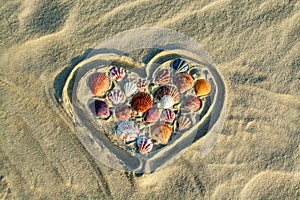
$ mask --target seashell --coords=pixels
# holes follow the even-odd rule
[[[159,111],[156,109],[150,109],[146,112],[145,119],[144,117],[145,122],[149,123],[156,122],[158,121],[160,117],[159,115]]]
[[[124,84],[124,91],[126,96],[129,97],[135,93],[137,89],[138,89],[136,84],[132,82],[128,82]]]
[[[200,79],[196,81],[194,86],[195,90],[196,96],[205,96],[211,93],[212,88],[210,82],[208,80],[202,79]]]
[[[145,79],[139,79],[137,83],[137,88],[138,86],[139,91],[141,91],[141,92],[145,90],[147,83]]]
[[[124,98],[124,93],[120,90],[114,89],[116,90],[113,90],[109,92],[108,93],[107,95],[109,100],[111,100],[114,105],[116,105],[122,102]]]
[[[113,67],[110,71],[110,77],[113,79],[117,81],[121,81],[125,76],[126,74],[124,69],[119,67]]]
[[[168,109],[167,109],[163,111],[161,115],[161,119],[166,122],[173,123],[174,119],[175,121],[175,116],[176,116],[174,112],[172,110]]]
[[[180,100],[179,92],[178,91],[176,87],[172,86],[168,86],[170,85],[166,86],[163,86],[159,87],[159,89],[155,92],[154,97],[156,99],[159,101],[161,100],[163,96],[168,95],[172,97],[174,101],[174,103],[178,103]]]
[[[153,145],[152,141],[148,138],[144,136],[140,137],[138,137],[136,142],[138,147],[139,153],[143,154],[147,154],[148,153],[153,149]]]
[[[188,96],[184,103],[183,107],[186,109],[190,110],[194,112],[200,109],[202,105],[202,103],[200,99],[198,97],[194,96]]]
[[[132,98],[131,103],[131,107],[137,111],[137,112],[142,114],[146,112],[148,110],[153,106],[153,101],[150,95],[146,93],[136,93]]]
[[[122,105],[115,108],[115,117],[116,117],[118,121],[128,121],[126,120],[130,119],[132,113],[132,109],[128,106],[126,105]]]
[[[178,128],[179,130],[183,130],[189,128],[192,123],[191,119],[188,117],[183,115],[179,117],[178,120]]]
[[[175,103],[173,98],[169,95],[165,95],[161,98],[160,103],[160,107],[165,108],[165,109],[172,108],[174,104]]]
[[[92,74],[89,79],[89,83],[91,90],[95,96],[97,96],[101,97],[107,92],[110,87],[110,80],[108,76],[104,73],[100,73],[99,72]]]
[[[194,83],[192,76],[187,73],[180,73],[175,76],[173,82],[175,86],[176,84],[176,88],[177,87],[179,92],[182,93],[183,93],[192,88]]]
[[[172,133],[172,127],[165,123],[160,122],[155,124],[150,127],[149,136],[151,138],[159,143],[163,144],[167,144],[170,137]]]
[[[187,62],[184,60],[180,58],[179,58],[175,60],[171,63],[172,68],[176,70],[176,72],[184,72],[188,71],[189,67]]]
[[[94,115],[99,118],[104,119],[109,117],[110,115],[109,107],[108,106],[106,102],[101,100],[96,99],[96,100],[92,102],[89,106],[89,107]]]
[[[155,82],[158,84],[166,84],[170,82],[170,73],[168,69],[162,69],[159,71],[158,72],[155,78]]]
[[[116,133],[123,141],[128,142],[135,140],[138,136],[139,134],[139,130],[138,128],[133,121],[123,121],[118,124],[116,131]]]

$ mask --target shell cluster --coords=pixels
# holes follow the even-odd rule
[[[175,138],[191,128],[195,124],[194,113],[201,112],[203,101],[212,91],[212,86],[210,81],[202,77],[196,77],[193,75],[195,70],[190,62],[181,58],[168,61],[167,65],[160,65],[154,72],[151,77],[137,79],[130,75],[135,72],[116,66],[107,66],[105,71],[97,72],[92,73],[89,77],[88,83],[92,96],[89,106],[89,108],[93,116],[100,120],[114,120],[115,125],[114,137],[125,145],[129,146],[133,146],[133,150],[140,154],[147,154],[155,149],[169,144]]]

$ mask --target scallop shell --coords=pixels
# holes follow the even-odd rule
[[[147,83],[145,79],[139,79],[137,83],[137,88],[138,86],[139,91],[141,91],[141,92],[145,90]]]
[[[211,93],[212,88],[210,82],[208,80],[202,79],[200,79],[196,81],[194,86],[196,95],[199,96],[205,96]]]
[[[172,133],[172,128],[168,124],[159,122],[155,124],[150,127],[149,137],[155,140],[159,143],[163,144],[167,144]]]
[[[146,93],[136,93],[132,98],[131,103],[131,107],[135,109],[138,113],[144,113],[148,110],[153,106],[153,101],[150,95]]]
[[[163,111],[162,110],[161,119],[166,122],[173,123],[174,119],[175,121],[175,116],[176,116],[174,112],[172,110],[168,109],[167,109]]]
[[[139,134],[139,130],[138,128],[133,121],[123,121],[118,124],[116,131],[116,133],[123,141],[128,142],[135,140],[138,136]]]
[[[143,154],[147,154],[148,153],[153,149],[153,145],[152,141],[148,138],[144,136],[140,137],[138,137],[136,142],[138,147],[139,153]]]
[[[136,84],[132,82],[128,82],[124,84],[124,91],[126,96],[129,97],[135,93],[137,89],[138,89]]]
[[[124,98],[124,93],[120,90],[114,89],[116,90],[113,90],[109,92],[108,93],[107,95],[109,100],[111,100],[114,105],[116,105],[122,102]]]
[[[184,60],[180,58],[179,58],[175,60],[171,63],[172,68],[176,70],[176,72],[184,72],[188,71],[189,67],[187,62]]]
[[[199,110],[201,108],[202,104],[201,100],[198,97],[194,96],[188,96],[184,103],[183,107],[186,109],[187,109],[194,112]]]
[[[179,92],[178,91],[176,87],[172,86],[168,86],[170,85],[166,86],[163,86],[159,87],[159,89],[155,92],[154,97],[156,99],[159,101],[161,100],[163,96],[168,95],[172,97],[174,101],[174,103],[178,103],[180,100]]]
[[[110,87],[110,80],[108,76],[104,73],[97,72],[93,74],[92,74],[89,79],[89,83],[91,90],[95,96],[97,96],[101,97],[107,92]]]
[[[183,130],[189,128],[192,123],[191,119],[189,117],[182,115],[184,116],[180,116],[178,119],[178,128],[179,130]]]
[[[192,76],[187,73],[180,73],[175,76],[173,82],[175,86],[176,84],[176,88],[177,87],[179,92],[182,93],[183,93],[192,88],[194,83]]]
[[[113,79],[117,81],[121,81],[125,76],[126,74],[124,69],[122,68],[117,67],[113,67],[110,71],[110,77]]]
[[[159,120],[160,116],[159,117],[159,112],[158,110],[153,108],[154,109],[150,109],[146,112],[145,119],[144,117],[145,122],[149,123],[156,122]]]
[[[109,107],[108,106],[106,102],[101,100],[96,99],[96,100],[92,102],[89,106],[89,107],[94,115],[99,118],[104,119],[109,117],[110,115]]]
[[[166,84],[170,82],[170,73],[168,69],[162,69],[159,71],[158,72],[155,78],[155,82],[158,84]]]
[[[175,102],[174,101],[173,97],[169,95],[165,95],[161,98],[160,103],[160,107],[164,108],[165,109],[172,108]]]
[[[128,106],[126,105],[122,105],[115,108],[115,117],[116,117],[118,121],[126,121],[130,119],[132,113],[132,109]]]

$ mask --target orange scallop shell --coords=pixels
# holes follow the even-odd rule
[[[172,133],[172,129],[171,126],[165,123],[160,122],[155,124],[150,127],[150,132],[149,137],[154,140],[162,144],[167,144]]]
[[[150,95],[146,93],[138,93],[134,95],[131,101],[131,107],[137,111],[139,113],[144,113],[148,110],[153,106],[153,101]]]
[[[208,80],[202,79],[198,79],[200,80],[197,80],[194,86],[196,95],[199,96],[205,96],[211,93],[212,88],[210,82]]]
[[[110,81],[109,76],[108,76],[104,73],[97,72],[97,73],[92,74],[89,79],[89,83],[91,90],[95,96],[97,96],[101,97],[109,90],[110,86]]]
[[[172,97],[174,101],[174,103],[178,103],[180,100],[180,96],[178,91],[176,87],[175,86],[163,85],[165,86],[161,86],[156,92],[155,91],[154,98],[160,101],[163,96],[168,95]]]
[[[176,88],[177,87],[179,92],[182,93],[183,93],[192,88],[194,83],[193,84],[193,80],[192,76],[187,73],[180,73],[175,76],[173,82],[175,86],[176,84]]]

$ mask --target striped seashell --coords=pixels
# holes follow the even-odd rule
[[[144,91],[147,85],[147,83],[145,79],[139,79],[137,83],[137,88],[138,86],[139,91],[142,91],[140,92]]]
[[[139,134],[139,130],[138,128],[133,121],[123,121],[118,124],[116,131],[116,133],[123,141],[128,142],[135,140],[138,136]]]
[[[120,81],[125,77],[126,73],[124,69],[119,67],[113,67],[110,71],[110,77],[115,80],[118,81]]]
[[[187,73],[178,73],[174,78],[173,82],[176,86],[178,89],[179,93],[183,93],[192,88],[194,83],[192,76]]]
[[[154,98],[159,101],[161,100],[163,96],[168,95],[172,97],[174,101],[174,103],[178,103],[180,100],[180,98],[179,93],[176,87],[167,85],[168,86],[163,86],[159,87],[157,91],[155,92],[154,97]]]
[[[178,120],[178,128],[179,130],[183,130],[189,128],[191,126],[192,122],[190,118],[186,116],[183,115],[179,117]]]
[[[150,95],[146,93],[136,93],[132,98],[131,103],[131,107],[137,111],[138,113],[142,114],[146,112],[148,110],[153,106],[153,101]]]
[[[212,89],[211,85],[209,81],[204,79],[200,79],[196,81],[194,86],[195,90],[196,96],[205,96],[210,94]]]
[[[118,121],[126,121],[130,119],[132,113],[132,109],[128,106],[126,105],[122,105],[115,108],[115,117],[116,117]]]
[[[144,116],[144,121],[148,123],[158,122],[157,121],[159,120],[160,116],[159,117],[159,112],[158,110],[153,108],[154,109],[149,109],[146,113],[145,118]]]
[[[101,73],[97,72],[93,74],[92,74],[89,79],[89,83],[91,91],[92,91],[95,96],[101,97],[107,92],[110,87],[110,80],[108,76],[104,73]]]
[[[165,84],[169,83],[171,78],[170,77],[170,73],[168,69],[162,69],[159,71],[158,72],[155,78],[155,82],[158,84]]]
[[[96,100],[92,102],[89,106],[89,107],[94,115],[99,118],[104,119],[108,118],[110,115],[109,107],[108,106],[106,102],[101,100],[96,99]]]
[[[199,110],[201,108],[202,104],[201,100],[198,97],[194,96],[188,96],[186,100],[184,102],[183,108],[184,106],[184,108],[194,112]]]
[[[165,95],[161,98],[160,103],[160,107],[165,109],[172,108],[175,102],[174,101],[173,97],[169,95]]]
[[[124,93],[120,90],[115,89],[109,92],[108,93],[107,95],[109,100],[111,100],[114,105],[116,105],[122,102],[124,98]]]
[[[172,68],[176,70],[177,73],[184,72],[188,71],[189,67],[187,62],[184,60],[180,58],[179,58],[175,60],[171,63]]]
[[[167,144],[172,133],[172,128],[168,124],[160,122],[158,122],[150,127],[149,136],[152,139],[156,141],[161,144]]]
[[[137,144],[139,153],[143,154],[147,154],[148,153],[153,149],[153,145],[152,141],[148,138],[144,136],[140,137],[138,137],[136,142]]]
[[[167,109],[163,111],[162,111],[161,115],[161,119],[166,122],[173,123],[174,119],[175,121],[175,116],[176,116],[174,112],[172,110],[168,109]]]
[[[138,89],[136,84],[132,82],[128,82],[124,84],[124,91],[126,96],[129,97],[134,94],[137,90]]]

